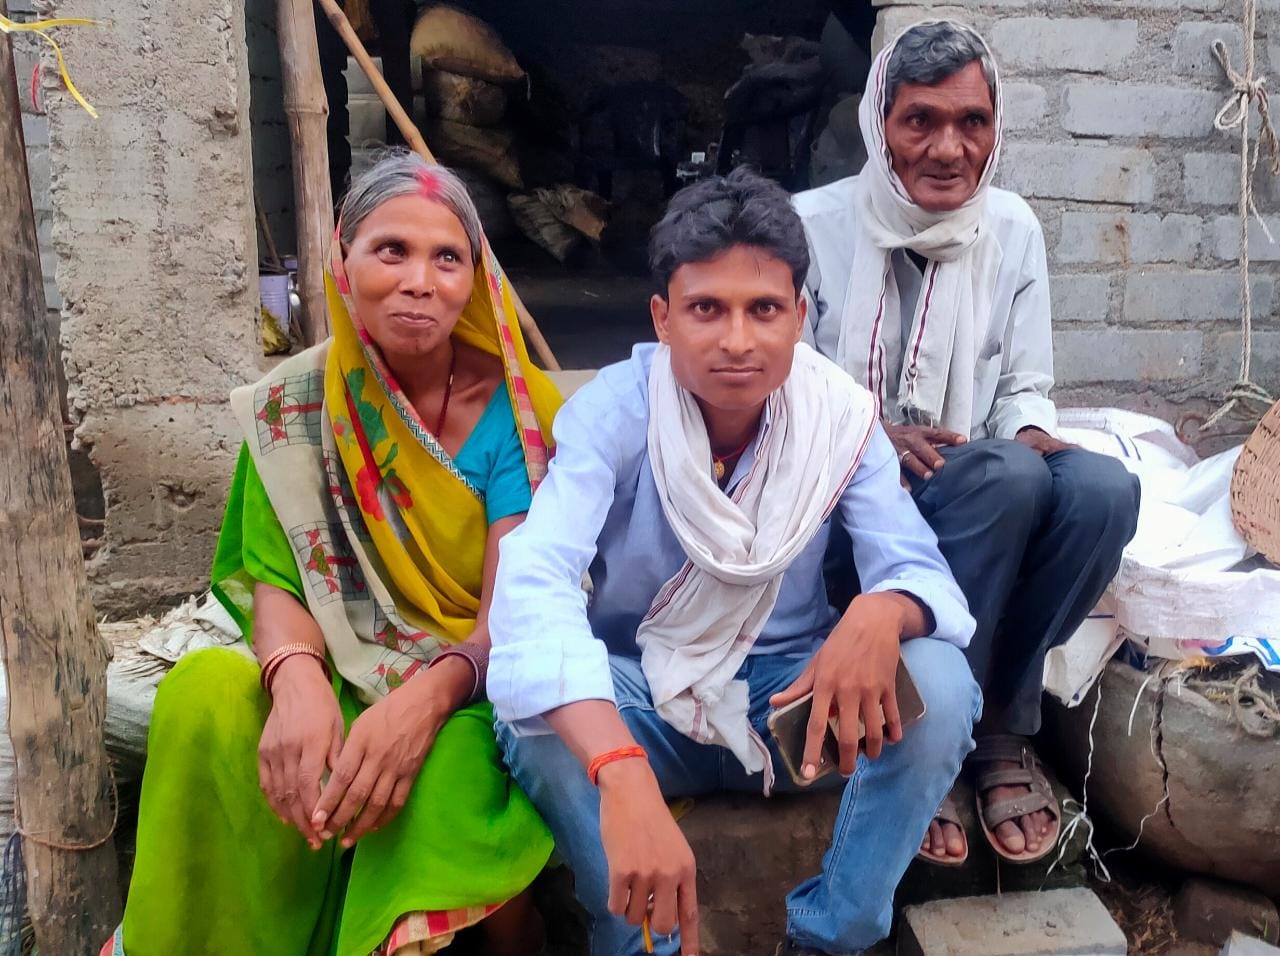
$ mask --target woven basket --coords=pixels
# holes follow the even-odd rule
[[[1234,525],[1246,541],[1272,563],[1280,564],[1280,402],[1277,402],[1263,417],[1243,447],[1234,469],[1231,485],[1231,502]]]

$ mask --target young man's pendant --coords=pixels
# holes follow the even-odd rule
[[[715,478],[718,482],[723,480],[726,472],[726,467],[724,462],[718,459],[713,462],[713,471]]]

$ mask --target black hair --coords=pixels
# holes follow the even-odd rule
[[[810,256],[803,223],[791,203],[791,197],[781,186],[744,165],[723,176],[714,176],[684,187],[673,196],[662,219],[650,230],[649,265],[660,294],[665,297],[672,274],[684,263],[707,261],[736,245],[753,246],[784,262],[791,269],[795,291],[799,295],[809,268]]]

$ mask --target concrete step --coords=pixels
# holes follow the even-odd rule
[[[1080,888],[936,901],[905,909],[899,931],[897,956],[1094,956],[1125,956],[1128,947],[1123,933],[1093,891]]]

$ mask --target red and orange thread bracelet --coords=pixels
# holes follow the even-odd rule
[[[621,760],[634,758],[647,759],[647,753],[643,748],[637,745],[632,745],[614,749],[601,754],[592,759],[587,769],[588,778],[593,785],[598,786],[598,776],[602,768],[608,764]]]

